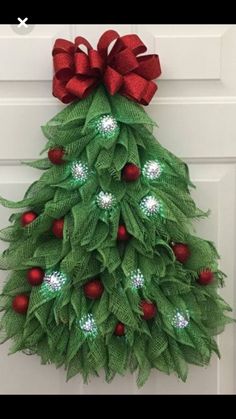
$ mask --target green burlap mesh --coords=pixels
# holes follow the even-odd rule
[[[42,159],[30,161],[26,161],[21,163],[24,164],[34,168],[42,170],[46,170],[52,167],[52,163],[47,159],[49,158],[46,158]]]
[[[109,363],[108,364],[109,368],[116,373],[123,374],[125,373],[125,370],[127,365],[127,361],[128,353],[129,349],[126,343],[124,338],[117,339],[113,336],[109,343],[108,352]]]
[[[75,102],[65,108],[41,128],[48,141],[43,151],[56,147],[63,147],[65,163],[59,166],[54,165],[46,158],[24,163],[32,167],[43,170],[42,176],[29,187],[21,201],[15,202],[0,198],[1,205],[21,210],[9,218],[11,225],[0,231],[0,238],[10,244],[0,257],[0,268],[11,271],[4,285],[0,299],[0,308],[3,312],[0,325],[0,342],[12,338],[13,343],[9,353],[28,350],[39,355],[43,363],[54,363],[58,367],[64,365],[67,370],[67,380],[80,372],[87,383],[89,375],[98,375],[102,367],[105,371],[108,383],[117,374],[125,374],[126,370],[137,371],[137,385],[142,386],[149,376],[152,367],[169,374],[174,371],[185,382],[187,375],[187,364],[208,365],[213,351],[219,356],[219,351],[213,336],[223,331],[226,324],[232,321],[226,314],[232,308],[217,294],[217,287],[223,285],[225,275],[218,269],[218,255],[213,243],[193,235],[191,220],[209,215],[196,207],[188,189],[193,186],[190,180],[187,165],[159,144],[152,133],[153,122],[141,106],[119,95],[110,97],[103,87],[99,87],[84,100]],[[122,169],[127,162],[143,167],[147,160],[158,160],[162,168],[161,176],[153,181],[141,175],[136,182],[126,183],[122,177]],[[52,290],[45,284],[32,288],[26,279],[27,269],[34,266],[49,272],[55,271],[63,273],[65,280],[61,288]],[[118,121],[119,129],[114,137],[109,139],[99,135],[94,126],[95,119],[104,114],[112,114]],[[161,201],[163,213],[150,218],[142,212],[139,203],[147,195],[152,195]],[[100,278],[104,287],[103,295],[96,301],[85,297],[83,286],[92,278]],[[87,181],[81,185],[72,179],[71,164],[76,160],[87,162],[89,173]],[[172,241],[187,243],[192,254],[185,265],[176,261],[171,245]],[[12,300],[18,294],[27,294],[30,298],[27,315],[17,314],[12,308]],[[101,190],[112,194],[115,200],[115,206],[109,211],[97,207],[96,196]],[[142,320],[141,300],[151,301],[157,305],[157,317],[148,321]],[[214,273],[215,280],[212,285],[202,286],[197,283],[199,272],[205,268],[210,268]],[[25,209],[34,210],[39,216],[30,224],[22,228],[20,217]],[[64,217],[63,239],[56,238],[52,232],[52,220]],[[117,230],[120,223],[125,224],[131,238],[128,243],[117,242]],[[132,284],[131,274],[139,269],[144,279],[144,287],[136,289]],[[92,336],[82,329],[80,322],[92,315],[95,326]],[[125,325],[125,336],[117,336],[113,333],[118,321]]]
[[[22,235],[22,233],[21,229],[17,229],[13,226],[10,226],[5,228],[0,231],[0,239],[3,241],[10,242],[14,242],[19,239]]]
[[[9,295],[15,296],[17,294],[26,293],[30,291],[31,290],[31,286],[29,284],[25,279],[26,275],[26,270],[21,270],[23,271],[13,271],[9,276],[3,288],[3,293]]]

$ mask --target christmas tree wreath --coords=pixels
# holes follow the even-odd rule
[[[20,351],[39,355],[43,364],[54,363],[57,367],[64,366],[67,370],[67,380],[80,372],[86,383],[89,375],[98,375],[103,368],[108,382],[117,374],[138,370],[137,383],[141,387],[148,378],[151,369],[155,368],[168,374],[174,372],[185,382],[189,364],[207,366],[213,352],[220,355],[214,336],[223,331],[225,325],[231,321],[225,313],[232,309],[217,293],[217,288],[223,285],[224,274],[218,268],[218,255],[213,243],[195,236],[191,225],[192,221],[209,215],[196,207],[188,189],[192,186],[186,164],[159,144],[152,132],[154,124],[141,105],[148,105],[157,89],[154,81],[161,73],[158,55],[145,55],[146,47],[136,34],[122,36],[110,29],[101,36],[95,50],[84,37],[77,37],[74,43],[57,38],[52,51],[55,72],[53,83],[53,95],[67,105],[41,129],[48,140],[44,150],[49,157],[25,163],[44,172],[41,177],[29,187],[21,201],[15,203],[0,197],[0,203],[6,207],[21,210],[12,214],[9,220],[12,224],[0,232],[0,238],[10,244],[0,257],[0,269],[11,271],[1,293],[1,342],[12,339],[11,354]],[[114,45],[108,53],[108,48],[114,40]]]

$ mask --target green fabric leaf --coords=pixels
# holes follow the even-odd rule
[[[125,338],[113,337],[109,343],[108,355],[109,357],[109,363],[108,365],[111,370],[120,374],[124,374],[125,372],[126,365],[127,361],[128,350],[127,345],[124,339]]]
[[[82,367],[80,355],[77,354],[69,363],[67,374],[67,381],[68,381],[72,378],[78,373],[81,371],[82,371]]]
[[[117,119],[123,123],[130,124],[140,124],[155,125],[154,121],[147,115],[143,108],[136,103],[132,101],[128,100],[124,97],[118,94],[110,97],[110,101],[112,113]]]
[[[107,351],[105,343],[103,338],[97,337],[90,343],[89,341],[90,352],[89,353],[90,366],[93,370],[98,371],[107,363]]]
[[[0,197],[0,202],[4,207],[11,208],[24,208],[37,205],[47,201],[50,200],[53,194],[51,188],[50,188],[38,191],[38,194],[28,198],[22,200],[17,202],[10,201]]]
[[[85,119],[89,108],[91,105],[95,91],[87,97],[84,100],[80,101],[76,101],[66,107],[52,118],[46,125],[42,127],[43,133],[46,137],[50,139],[50,128],[53,127],[61,126],[70,125],[76,121]]]
[[[175,369],[179,377],[185,382],[187,378],[188,371],[188,367],[186,363],[182,353],[178,344],[175,340],[170,337],[168,338],[169,342],[169,350],[173,360],[175,367]]]
[[[124,221],[127,229],[130,234],[134,237],[141,241],[144,241],[144,234],[145,230],[143,225],[141,223],[137,218],[137,216],[127,202],[125,200],[122,202],[121,211]]]
[[[129,276],[132,271],[136,269],[138,264],[137,262],[138,260],[135,248],[132,245],[132,243],[129,243],[126,248],[125,251],[124,258],[123,256],[122,268],[126,276]]]
[[[2,293],[7,295],[14,296],[18,294],[24,293],[28,293],[31,289],[30,285],[26,279],[26,272],[24,271],[14,271],[10,276],[10,277],[3,288]]]
[[[82,345],[85,339],[85,337],[82,331],[78,325],[78,324],[75,323],[71,330],[71,331],[68,343],[66,358],[67,362],[69,362],[75,357],[78,352],[79,349]]]
[[[102,256],[102,260],[103,266],[107,268],[110,273],[114,272],[116,268],[120,265],[121,261],[118,249],[114,247],[105,247],[103,248],[99,248],[98,251],[101,256]]]
[[[116,170],[119,171],[124,167],[128,160],[128,153],[127,149],[122,146],[124,145],[117,144],[114,155],[113,160],[113,164]]]
[[[191,254],[190,258],[186,263],[186,267],[192,270],[200,271],[203,267],[203,270],[206,266],[214,271],[216,266],[216,262],[218,255],[214,246],[211,242],[198,238],[199,237],[188,236],[188,244],[190,248]]]
[[[162,330],[159,326],[158,328],[155,324],[152,325],[151,334],[151,338],[149,342],[148,343],[148,358],[153,365],[155,361],[162,353],[168,346],[168,339],[166,335]]]
[[[14,312],[12,308],[8,308],[10,309],[6,311],[1,319],[0,325],[0,329],[4,329],[8,339],[11,338],[19,333],[19,331],[22,331],[24,327],[26,318],[25,316]]]
[[[19,240],[22,234],[22,230],[14,226],[10,226],[5,228],[1,230],[0,231],[0,239],[4,241],[9,242]]]
[[[123,290],[119,290],[117,289],[113,291],[114,292],[110,295],[109,304],[109,308],[111,312],[115,314],[119,321],[129,326],[135,328],[133,329],[137,328],[137,324],[135,318],[131,309],[127,298],[126,295]]]
[[[91,138],[91,136],[89,135],[83,135],[64,147],[65,151],[64,161],[65,160],[73,161],[76,157],[80,157],[79,156],[85,148],[90,142]],[[94,142],[92,141],[91,141],[92,144]]]
[[[146,348],[145,341],[141,340],[142,339],[138,339],[135,341],[134,348],[133,346],[134,353],[138,362],[139,367],[139,371],[137,379],[137,383],[138,387],[140,387],[144,385],[144,384],[147,380],[149,376],[151,367],[150,363],[146,355]]]
[[[34,257],[42,257],[42,255],[45,259],[47,268],[55,266],[57,262],[59,262],[61,256],[62,248],[62,243],[60,239],[55,238],[48,241],[39,245],[34,253]]]
[[[19,243],[17,247],[5,250],[0,257],[0,269],[4,270],[17,269],[18,269],[20,265],[22,268],[22,261],[26,260],[31,257],[34,251],[35,245],[36,247],[35,239],[29,238],[23,242]]]
[[[94,95],[92,99],[92,102],[87,113],[86,118],[85,124],[84,128],[87,129],[86,128],[90,122],[91,121],[95,118],[99,116],[104,114],[111,113],[111,109],[109,101],[108,96],[103,86],[101,84],[95,91]]]
[[[107,292],[103,292],[102,296],[96,308],[96,309],[97,310],[93,309],[93,314],[96,320],[96,322],[98,325],[104,322],[109,316],[109,296]]]
[[[48,158],[44,158],[44,159],[35,160],[22,162],[22,164],[38,169],[42,170],[46,170],[52,167],[52,163],[50,162]]]
[[[138,148],[136,143],[135,138],[133,135],[133,130],[129,129],[128,129],[127,133],[128,139],[128,161],[137,165],[138,166],[140,166],[140,161]]]

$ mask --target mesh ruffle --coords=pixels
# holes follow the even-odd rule
[[[43,363],[53,363],[57,366],[65,365],[68,379],[80,372],[87,382],[89,375],[97,375],[100,369],[104,367],[108,383],[117,373],[123,375],[128,368],[132,372],[138,369],[137,383],[141,387],[148,377],[152,367],[169,374],[174,371],[185,382],[187,375],[187,364],[208,365],[212,352],[219,353],[213,336],[223,331],[225,324],[231,321],[224,312],[232,310],[217,293],[217,285],[222,285],[224,275],[218,268],[218,255],[213,243],[192,235],[191,224],[192,219],[209,215],[197,208],[189,193],[190,182],[187,165],[160,145],[150,131],[154,123],[140,106],[119,95],[109,97],[101,86],[83,101],[75,102],[60,112],[41,129],[48,140],[45,151],[52,147],[63,146],[65,163],[60,166],[53,166],[47,158],[25,163],[44,171],[41,177],[29,187],[23,200],[15,202],[0,198],[1,205],[11,208],[33,210],[39,215],[31,224],[23,228],[20,223],[21,211],[10,216],[11,226],[0,231],[0,238],[10,244],[0,257],[0,269],[12,270],[4,286],[0,300],[0,309],[4,312],[1,321],[1,342],[13,338],[11,353],[27,349],[39,355]],[[46,270],[60,270],[67,278],[60,292],[45,292],[44,285],[32,289],[26,279],[27,268],[38,265]],[[142,167],[147,160],[158,160],[162,165],[163,171],[158,179],[151,181],[142,176],[134,183],[125,183],[122,179],[121,170],[128,161]],[[105,140],[94,132],[92,121],[101,115],[113,113],[120,126],[119,134],[111,140]],[[151,194],[162,202],[163,214],[150,218],[141,211],[139,204],[143,197]],[[82,287],[89,279],[99,276],[104,286],[103,296],[96,301],[86,299]],[[71,163],[79,158],[87,162],[90,174],[86,182],[80,186],[73,181],[71,174]],[[171,246],[172,241],[188,243],[192,255],[184,266],[176,262]],[[12,299],[21,292],[30,295],[30,303],[26,317],[12,311]],[[85,335],[79,325],[79,320],[89,313],[93,314],[98,333],[92,339]],[[141,318],[140,302],[144,299],[153,301],[158,309],[156,318],[147,322]],[[96,196],[101,191],[112,193],[115,199],[115,205],[109,212],[96,206]],[[206,267],[214,271],[215,283],[203,288],[196,281],[199,272]],[[120,222],[124,223],[132,238],[126,246],[116,240],[118,226]],[[63,217],[65,222],[62,240],[55,238],[51,230],[53,220]],[[143,288],[134,289],[130,281],[131,272],[141,269],[144,280]],[[113,334],[118,321],[125,324],[125,336],[118,337]],[[178,327],[176,316],[183,315],[187,320],[183,327]]]

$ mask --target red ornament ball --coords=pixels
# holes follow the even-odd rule
[[[188,260],[191,254],[190,251],[189,247],[185,244],[181,243],[177,243],[173,245],[172,248],[176,258],[179,262],[184,263]]]
[[[102,283],[99,279],[93,279],[86,283],[83,288],[84,288],[84,292],[87,298],[94,300],[100,298],[104,290],[104,287]]]
[[[125,325],[123,323],[119,322],[118,322],[115,327],[114,335],[115,334],[117,336],[121,336],[125,335]]]
[[[55,165],[60,165],[64,163],[65,161],[63,159],[64,154],[64,150],[61,148],[57,147],[57,148],[50,149],[48,152],[48,157],[52,164],[53,163]]]
[[[198,280],[197,280],[200,285],[207,285],[211,283],[213,281],[214,277],[213,272],[211,270],[207,269],[203,271],[199,274]]]
[[[53,224],[52,229],[53,234],[58,238],[63,238],[64,219],[63,218],[61,219],[54,220]]]
[[[147,320],[154,318],[156,314],[157,310],[156,305],[153,303],[149,302],[145,300],[142,300],[140,304],[141,309],[143,313],[142,319]]]
[[[119,225],[117,233],[117,240],[120,241],[128,241],[130,239],[130,235],[127,231],[126,226],[124,224],[120,224],[122,225]]]
[[[14,311],[20,314],[25,314],[27,311],[29,303],[29,298],[28,296],[24,294],[20,294],[20,295],[15,296],[12,302],[12,307]]]
[[[39,285],[43,282],[45,272],[39,267],[35,267],[30,269],[27,272],[27,279],[30,285],[34,286],[38,286]]]
[[[141,172],[139,167],[132,163],[129,163],[125,165],[122,171],[122,175],[123,179],[127,182],[131,182],[136,181],[139,177]]]
[[[36,213],[32,211],[30,211],[23,213],[21,216],[21,222],[22,226],[25,226],[29,224],[34,221],[37,217],[37,214]]]

